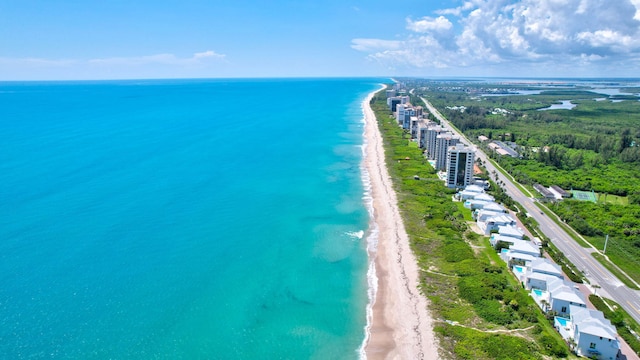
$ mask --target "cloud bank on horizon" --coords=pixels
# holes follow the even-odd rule
[[[534,76],[533,72],[567,76],[578,75],[601,76],[637,76],[640,65],[640,0],[622,0],[612,1],[590,0],[467,0],[459,7],[436,10],[432,15],[415,19],[410,17],[406,18],[405,28],[408,32],[393,39],[353,38],[351,48],[367,53],[367,58],[384,66],[391,71],[407,72],[432,69],[445,73],[457,70],[485,68],[503,72],[510,69],[511,75]]]
[[[56,59],[34,58],[0,58],[0,64],[10,65],[11,64],[36,65],[55,66],[61,67],[78,65],[101,66],[136,66],[152,64],[177,65],[181,66],[201,64],[213,59],[220,60],[225,59],[226,55],[217,53],[211,50],[195,53],[191,57],[181,58],[173,54],[167,53],[144,56],[125,57],[98,58],[85,60],[75,59]]]
[[[142,0],[131,2],[108,1],[98,2],[22,0],[4,3],[0,12],[0,80],[67,80],[177,78],[388,76],[563,77],[640,77],[640,0],[397,0],[392,3],[382,0],[324,0],[320,2],[277,0],[270,2],[246,0],[227,2],[168,0],[164,1]]]

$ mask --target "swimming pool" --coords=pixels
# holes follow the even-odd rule
[[[542,296],[543,292],[542,290],[538,289],[533,289],[533,291],[538,297]]]
[[[557,317],[555,319],[562,327],[566,327],[569,320],[565,318]]]

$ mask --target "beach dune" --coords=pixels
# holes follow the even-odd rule
[[[364,346],[364,354],[367,359],[438,359],[437,346],[433,331],[432,319],[428,313],[426,297],[418,291],[419,271],[416,259],[410,248],[408,236],[398,209],[396,196],[386,166],[382,139],[375,116],[369,104],[375,92],[368,95],[362,105],[365,118],[365,145],[364,166],[370,177],[371,194],[373,203],[373,220],[378,230],[377,246],[368,250],[370,258],[374,263],[377,280],[377,290],[373,299],[369,335]]]

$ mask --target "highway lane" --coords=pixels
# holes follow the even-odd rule
[[[460,137],[462,142],[475,149],[477,158],[482,160],[489,173],[495,179],[504,183],[504,189],[514,200],[522,205],[529,214],[538,222],[540,231],[547,236],[558,249],[575,265],[577,269],[583,272],[591,284],[591,288],[601,295],[614,300],[624,308],[634,319],[640,323],[640,291],[632,290],[626,286],[593,257],[591,253],[597,250],[592,247],[584,248],[577,243],[560,227],[537,207],[534,199],[526,195],[518,188],[514,184],[511,178],[506,176],[496,169],[488,159],[485,153],[476,147],[462,134],[457,131],[432,104],[425,99],[421,98],[429,111],[449,130]],[[593,288],[593,284],[602,288]]]

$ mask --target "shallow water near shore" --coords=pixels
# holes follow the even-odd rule
[[[361,103],[368,93],[379,87],[380,79],[273,79],[265,80],[172,80],[48,83],[0,83],[0,128],[3,134],[0,156],[0,277],[0,356],[10,358],[301,358],[357,358],[366,325],[367,277],[366,231],[369,222],[361,171],[363,125]]]

